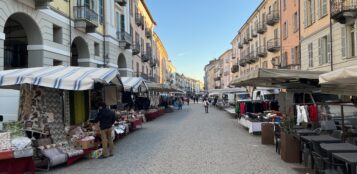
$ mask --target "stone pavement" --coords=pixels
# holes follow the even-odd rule
[[[144,124],[143,128],[133,133],[116,143],[115,156],[105,159],[82,160],[68,167],[62,166],[52,169],[50,173],[67,173],[80,174],[101,173],[140,174],[209,174],[213,173],[226,174],[290,174],[299,173],[303,166],[296,164],[289,164],[280,160],[280,156],[276,154],[274,146],[261,145],[260,136],[254,136],[249,134],[245,129],[238,125],[236,120],[224,112],[213,108],[209,108],[209,114],[205,114],[203,105],[190,103],[190,106],[185,105],[182,111],[176,111],[170,114],[167,114],[151,122]]]

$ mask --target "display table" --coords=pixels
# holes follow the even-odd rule
[[[68,158],[67,163],[67,165],[70,165],[82,158],[86,155],[87,155],[93,151],[97,149],[95,147],[91,147],[93,148],[83,149],[83,154],[76,156],[75,156]]]
[[[159,111],[155,111],[157,112],[151,112],[145,113],[146,120],[149,121],[156,119],[158,117],[159,117],[160,114]]]
[[[332,156],[334,159],[337,159],[346,163],[349,164],[349,168],[350,167],[348,171],[349,174],[353,174],[357,173],[356,171],[357,159],[357,153],[333,153]]]
[[[260,133],[261,131],[261,124],[264,123],[268,123],[266,122],[253,122],[244,118],[240,118],[242,119],[238,119],[239,124],[240,124],[249,130],[249,133],[253,134],[256,133]]]
[[[27,172],[34,173],[35,173],[35,165],[33,161],[32,157],[26,157],[24,158],[14,158],[12,159],[0,160],[0,173],[18,174],[22,174]]]
[[[140,119],[136,119],[131,121],[132,129],[134,130],[140,127],[139,126],[141,127],[142,123],[142,120]]]

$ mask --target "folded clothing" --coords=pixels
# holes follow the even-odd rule
[[[63,147],[58,147],[58,148],[60,151],[68,156],[68,158],[81,155],[84,153],[82,149],[75,149],[74,147],[68,146],[61,146]]]
[[[30,139],[26,137],[19,137],[12,139],[11,144],[12,148],[14,151],[26,149],[31,148],[32,150],[32,143],[31,139]]]

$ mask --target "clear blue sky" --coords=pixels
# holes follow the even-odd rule
[[[204,66],[212,59],[218,57],[227,50],[231,48],[230,44],[240,28],[256,8],[260,4],[261,0],[145,0],[157,24],[155,31],[163,42],[171,60],[179,73],[183,73],[187,76],[203,81],[204,71]]]

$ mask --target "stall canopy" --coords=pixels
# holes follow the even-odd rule
[[[302,71],[298,70],[278,69],[258,69],[251,72],[245,76],[236,79],[230,84],[236,86],[250,86],[271,87],[293,89],[318,88],[318,82],[319,76],[325,72],[315,71]]]
[[[229,93],[236,93],[243,92],[247,92],[247,89],[245,88],[228,88],[224,89],[212,89],[208,91],[210,93],[208,94],[214,93],[218,95],[218,94]]]
[[[356,96],[357,94],[357,66],[353,66],[345,68],[326,73],[319,76],[319,81],[321,86],[321,90],[324,92],[328,93],[345,95]]]
[[[122,83],[123,81],[124,89],[125,91],[130,92],[132,92],[131,91],[135,93],[140,92],[146,92],[148,88],[146,84],[145,85],[145,80],[141,77],[121,77]]]
[[[56,66],[52,67],[40,67],[34,68],[16,69],[10,70],[0,71],[0,87],[14,86],[24,84],[28,84],[46,87],[51,88],[67,90],[76,90],[76,91],[92,89],[95,82],[106,83],[113,83],[117,85],[122,85],[119,77],[119,73],[116,69],[112,68],[102,68],[80,67],[75,67]]]

